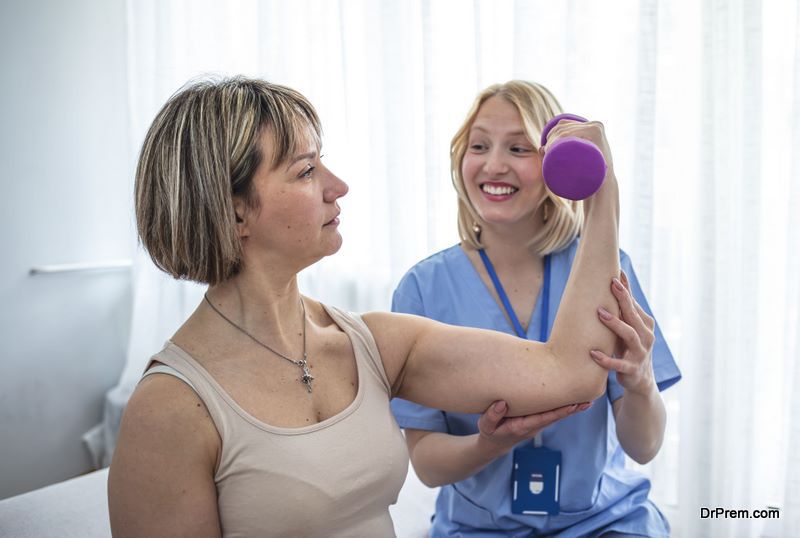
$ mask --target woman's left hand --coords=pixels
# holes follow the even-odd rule
[[[620,307],[621,318],[617,318],[601,307],[597,310],[601,321],[618,336],[613,358],[598,350],[591,350],[591,355],[598,364],[607,370],[616,372],[618,381],[625,390],[645,394],[652,390],[655,384],[652,362],[652,351],[655,339],[654,329],[655,325],[654,319],[645,312],[632,296],[628,279],[623,270],[620,279],[614,278],[611,287]]]

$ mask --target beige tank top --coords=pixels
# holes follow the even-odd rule
[[[153,358],[182,374],[206,405],[222,440],[220,464],[215,476],[221,525],[225,537],[306,536],[382,537],[395,535],[388,507],[395,502],[407,473],[408,455],[403,436],[390,410],[391,388],[372,334],[360,317],[325,305],[326,311],[351,340],[357,364],[359,383],[355,400],[340,413],[312,426],[297,428],[276,427],[263,423],[242,409],[202,366],[183,350],[171,342]]]

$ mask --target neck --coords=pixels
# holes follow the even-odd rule
[[[278,272],[263,271],[256,273],[244,269],[241,273],[208,289],[209,300],[232,322],[258,339],[296,355],[299,340],[297,336],[303,332],[303,316],[300,296],[295,273],[288,278],[281,278]],[[210,315],[219,317],[217,313],[212,311]]]
[[[526,246],[530,239],[537,230],[529,228],[518,231],[507,229],[499,229],[495,226],[487,225],[481,232],[481,243],[495,266],[499,268],[517,267],[541,263],[541,257]]]

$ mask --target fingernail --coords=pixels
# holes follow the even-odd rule
[[[622,284],[618,278],[614,277],[613,279],[613,283],[617,290],[622,292],[625,291],[625,287]]]
[[[590,355],[591,355],[593,359],[598,360],[602,359],[601,358],[599,354],[596,350],[590,350]]]
[[[613,318],[612,317],[611,313],[604,308],[599,306],[598,311],[598,315],[599,313],[600,317],[606,320],[610,320]]]
[[[503,412],[505,408],[505,402],[501,401],[498,401],[494,406],[494,410],[497,412]]]
[[[580,405],[580,410],[585,410],[591,407],[591,402],[585,402]]]

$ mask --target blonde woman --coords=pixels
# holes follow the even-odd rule
[[[619,271],[617,238],[618,198],[613,169],[585,209],[588,228],[548,343],[534,343],[497,332],[448,326],[422,317],[376,312],[357,316],[299,294],[296,273],[340,248],[338,200],[349,188],[320,161],[320,122],[311,104],[295,90],[254,79],[238,78],[193,83],[175,94],[158,113],[144,141],[136,174],[135,199],[139,238],[157,266],[173,276],[208,284],[206,297],[153,360],[127,405],[109,476],[109,508],[114,536],[392,536],[393,528],[387,507],[395,501],[407,471],[408,453],[388,403],[394,395],[428,406],[466,413],[478,412],[499,398],[507,403],[509,414],[523,415],[592,400],[605,391],[605,373],[589,352],[611,353],[615,337],[596,317],[598,306],[617,312],[609,282]],[[570,133],[593,140],[611,159],[601,126],[565,124],[556,127],[555,137]]]
[[[612,287],[621,308],[621,320],[600,310],[597,317],[619,336],[614,358],[597,354],[596,361],[609,371],[608,388],[592,405],[509,419],[507,402],[497,401],[482,415],[445,411],[397,399],[391,405],[401,427],[405,428],[411,461],[420,479],[430,487],[441,486],[430,536],[609,536],[620,535],[667,536],[670,527],[655,505],[647,499],[650,483],[639,474],[624,469],[624,452],[642,464],[653,458],[661,446],[665,425],[665,410],[658,392],[680,380],[680,373],[647,304],[627,255],[620,251],[623,272]],[[419,263],[406,274],[394,293],[393,310],[425,316],[446,323],[494,330],[533,340],[548,341],[560,304],[569,299],[568,277],[583,260],[580,248],[593,224],[584,220],[583,203],[557,198],[544,184],[540,170],[544,150],[536,144],[547,121],[563,111],[546,87],[522,80],[491,86],[479,94],[451,145],[452,180],[458,195],[458,227],[462,242]],[[522,467],[531,471],[519,478]]]

